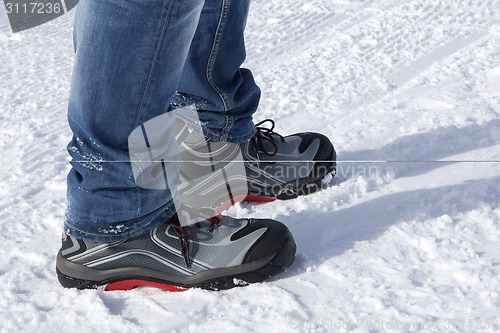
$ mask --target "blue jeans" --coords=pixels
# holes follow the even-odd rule
[[[164,222],[176,212],[169,189],[155,190],[140,188],[135,183],[128,152],[127,140],[132,131],[148,121],[166,112],[175,105],[196,104],[205,136],[213,140],[237,143],[250,139],[256,132],[251,118],[259,102],[260,92],[249,70],[239,68],[245,57],[243,34],[250,0],[81,0],[77,8],[74,31],[75,59],[68,110],[69,123],[73,133],[72,141],[67,146],[72,159],[72,168],[68,175],[68,205],[65,223],[65,232],[73,236],[94,241],[113,241],[127,239],[143,234]]]

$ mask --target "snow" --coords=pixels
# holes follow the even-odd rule
[[[193,289],[179,294],[145,288],[126,292],[82,291],[63,289],[56,280],[55,265],[65,207],[65,179],[69,166],[65,147],[71,135],[65,117],[73,57],[72,26],[74,11],[44,25],[19,33],[11,34],[4,8],[0,6],[0,258],[0,332],[50,332],[67,331],[90,332],[168,332],[172,331],[265,332],[353,331],[358,332],[415,331],[486,332],[500,329],[500,2],[491,0],[458,1],[446,0],[308,0],[253,0],[247,27],[248,58],[245,65],[253,70],[264,95],[256,119],[273,118],[281,135],[310,130],[329,135],[338,150],[339,168],[337,177],[324,191],[290,201],[235,206],[227,213],[236,216],[272,217],[289,225],[298,246],[296,262],[286,271],[267,282],[220,292]]]

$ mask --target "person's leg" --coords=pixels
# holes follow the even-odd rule
[[[295,257],[296,246],[288,227],[274,220],[238,219],[210,215],[204,220],[193,219],[200,211],[174,207],[168,187],[155,182],[157,174],[165,179],[175,177],[162,160],[151,166],[157,155],[165,151],[175,133],[174,126],[165,128],[158,121],[170,115],[167,111],[172,101],[204,0],[80,0],[75,30],[76,58],[69,109],[69,119],[74,137],[68,148],[73,158],[73,167],[68,177],[68,210],[65,233],[56,260],[57,277],[62,286],[72,288],[94,288],[105,285],[106,290],[129,289],[143,285],[173,290],[196,287],[219,290],[261,281],[279,273],[291,265]],[[207,196],[196,191],[195,195]],[[134,156],[140,157],[136,164]]]
[[[128,138],[134,129],[167,111],[176,89],[199,18],[204,0],[150,0],[146,1],[128,0],[81,0],[76,13],[74,34],[76,52],[68,112],[69,122],[74,136],[67,148],[73,159],[72,168],[68,176],[68,206],[65,227],[67,234],[94,241],[112,241],[129,238],[142,234],[160,224],[175,213],[169,190],[150,190],[138,187],[134,179],[129,157]]]
[[[195,104],[206,135],[211,140],[237,143],[246,141],[252,137],[256,131],[252,121],[252,114],[256,111],[260,97],[260,90],[254,81],[252,74],[249,70],[240,68],[246,56],[244,38],[244,31],[250,0],[206,0],[201,15],[200,19],[177,90],[176,102],[182,105],[188,105]]]

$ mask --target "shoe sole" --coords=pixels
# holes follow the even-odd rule
[[[285,189],[276,197],[257,195],[258,194],[237,195],[224,202],[216,208],[217,212],[221,213],[228,210],[236,203],[245,201],[258,202],[272,202],[276,200],[285,200],[294,199],[300,196],[314,193],[325,188],[328,183],[334,179],[335,171],[331,171],[322,178],[296,187],[296,183],[292,183],[285,185]]]
[[[190,288],[198,288],[210,290],[223,290],[260,282],[283,271],[293,263],[296,251],[296,245],[291,233],[278,252],[260,260],[232,267],[208,270],[191,277],[158,277],[133,274],[125,274],[107,278],[99,281],[72,277],[69,272],[82,276],[105,272],[96,272],[96,270],[72,263],[58,254],[56,269],[58,279],[61,285],[66,288],[89,289],[98,289],[103,288],[107,291],[120,290],[130,290],[142,286],[157,288],[172,292],[184,291]],[[151,275],[161,276],[161,273],[150,271]],[[141,268],[135,270],[144,273],[149,271]],[[204,280],[203,275],[216,275]],[[190,279],[195,281],[186,283],[180,281]]]

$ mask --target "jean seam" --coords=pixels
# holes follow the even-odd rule
[[[220,139],[236,139],[246,137],[250,135],[254,130],[254,128],[251,129],[251,130],[244,134],[237,136],[230,136],[226,134],[223,133],[223,135],[214,132],[206,129],[204,128],[203,130],[208,133],[214,135],[212,136],[217,137]]]
[[[157,58],[160,51],[162,47],[164,40],[163,35],[164,37],[169,26],[170,20],[168,20],[169,14],[173,7],[173,2],[167,2],[169,3],[168,7],[163,10],[167,10],[166,11],[160,35],[158,37],[153,57],[151,63],[151,68],[149,72],[144,90],[139,108],[139,112],[136,121],[135,127],[139,126],[140,122],[140,117],[142,114],[145,102],[146,97],[148,93],[150,84],[151,84],[151,79],[153,75],[157,62]]]
[[[224,106],[224,111],[228,111],[232,107],[229,99],[227,95],[213,83],[212,74],[216,56],[217,56],[220,44],[226,23],[231,2],[230,0],[223,0],[220,16],[213,43],[207,64],[206,73],[206,78],[210,85],[219,96]]]
[[[234,122],[234,118],[232,116],[228,115],[226,117],[226,125],[222,130],[222,134],[226,137],[227,137],[233,127]]]
[[[137,128],[141,122],[140,123],[141,116],[144,110],[144,105],[148,94],[154,71],[158,61],[157,62],[158,55],[161,49],[164,42],[164,37],[168,29],[170,21],[168,18],[174,6],[174,2],[164,2],[163,10],[165,14],[161,28],[161,31],[158,37],[154,42],[155,43],[153,56],[151,60],[151,65],[150,70],[145,83],[144,92],[143,90],[141,101],[139,105],[138,112],[134,128]],[[137,201],[137,216],[141,216],[142,204],[141,206],[142,198],[141,193],[139,188],[136,189]]]

